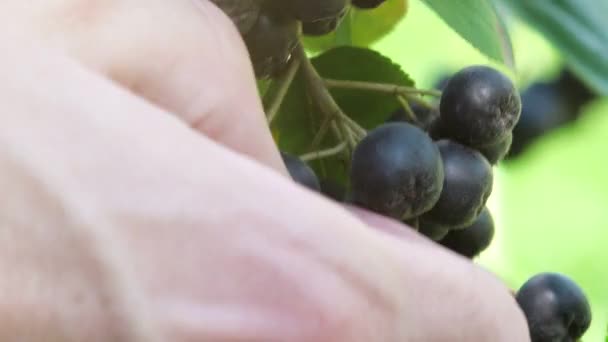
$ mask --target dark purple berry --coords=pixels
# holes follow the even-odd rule
[[[284,162],[289,173],[293,180],[302,185],[312,190],[316,191],[320,191],[320,185],[317,177],[313,170],[304,162],[298,158],[283,152],[282,151],[281,155]]]
[[[520,289],[516,295],[516,299],[527,319],[532,342],[577,341],[587,330],[591,323],[592,316],[590,306],[586,296],[578,285],[572,280],[564,275],[553,273],[541,273],[528,280]]]
[[[371,131],[358,145],[353,153],[350,177],[351,198],[354,203],[375,212],[398,219],[408,219],[416,217],[432,208],[439,198],[443,184],[443,167],[438,148],[424,131],[408,123],[390,123],[382,125]]]
[[[470,226],[463,229],[450,231],[440,242],[441,245],[455,252],[468,258],[473,258],[477,256],[482,252],[488,248],[494,236],[494,221],[488,209],[485,208],[474,223]]]
[[[433,223],[454,228],[464,227],[473,223],[484,207],[493,187],[493,172],[492,167],[482,154],[477,151],[455,142],[448,140],[442,140],[436,143],[440,151],[444,169],[444,182],[440,198],[432,209],[423,215],[424,220]]]
[[[506,157],[509,152],[512,144],[513,138],[513,134],[509,133],[505,138],[497,143],[490,145],[475,148],[483,154],[490,164],[495,165]]]
[[[386,1],[387,0],[352,0],[352,5],[357,8],[360,9],[373,9],[378,7]]]
[[[443,90],[440,106],[440,123],[445,134],[451,138],[469,146],[482,146],[498,142],[506,136],[513,128],[519,119],[521,108],[521,102],[519,94],[511,80],[497,70],[484,66],[473,66],[464,69],[452,76]]]

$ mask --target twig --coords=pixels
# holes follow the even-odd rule
[[[298,58],[292,58],[291,62],[286,70],[276,82],[278,88],[274,94],[271,100],[267,110],[267,119],[269,124],[271,124],[275,118],[294,78],[297,73],[301,64],[301,60]]]
[[[426,95],[440,97],[441,95],[440,91],[429,89],[419,89],[412,87],[402,86],[394,84],[359,81],[325,79],[324,81],[326,86],[330,88],[336,88],[351,89],[371,91],[384,93],[397,95],[402,94],[411,94]]]
[[[301,160],[307,162],[318,159],[330,157],[342,152],[349,144],[345,141],[341,142],[341,143],[334,147],[327,149],[313,152],[302,155],[300,157]]]

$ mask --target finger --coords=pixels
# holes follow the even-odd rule
[[[426,245],[377,233],[349,215],[339,206],[302,189],[283,177],[194,133],[162,110],[138,99],[86,72],[64,67],[59,63],[41,69],[33,66],[22,72],[9,70],[1,74],[7,82],[0,89],[0,99],[7,110],[4,114],[11,124],[0,126],[3,145],[22,154],[30,171],[80,205],[76,208],[65,207],[66,215],[87,218],[68,209],[94,208],[95,217],[104,217],[112,232],[123,237],[122,249],[133,256],[135,274],[146,283],[145,291],[157,311],[159,322],[173,322],[182,315],[188,318],[181,332],[195,340],[231,340],[350,341],[502,341],[525,340],[525,323],[509,293],[494,278],[460,258]],[[49,85],[70,91],[48,95]],[[48,115],[49,108],[54,108],[57,115]],[[31,99],[45,100],[32,105]],[[35,77],[38,83],[27,82]]]
[[[252,68],[247,51],[237,30],[229,19],[208,0],[143,0],[109,1],[56,0],[44,6],[43,15],[36,13],[47,20],[28,20],[35,23],[42,21],[36,28],[35,35],[43,37],[45,44],[68,51],[91,67],[99,71],[155,104],[180,117],[195,129],[230,148],[264,163],[281,172],[286,172],[269,130],[257,90]],[[25,12],[33,12],[26,7]]]

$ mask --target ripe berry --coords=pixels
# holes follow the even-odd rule
[[[443,188],[440,198],[432,209],[423,216],[424,220],[437,224],[451,227],[452,229],[466,226],[472,224],[483,209],[493,187],[493,172],[491,166],[482,154],[475,150],[449,140],[442,140],[436,143],[440,151],[444,169],[444,177]]]
[[[418,216],[433,207],[440,195],[443,183],[443,168],[438,149],[426,133],[413,125],[406,123],[389,123],[380,126],[370,132],[359,144],[353,153],[350,177],[351,198],[353,202],[373,211],[398,219],[409,219]]]
[[[470,226],[460,230],[451,230],[440,242],[440,244],[449,249],[468,258],[473,258],[480,254],[483,251],[488,248],[494,236],[494,221],[488,209],[485,208],[474,223]]]
[[[500,161],[504,159],[509,152],[513,141],[513,134],[509,133],[507,136],[497,143],[490,145],[475,148],[484,155],[490,164],[495,165]]]
[[[256,77],[261,78],[273,77],[278,74],[284,69],[288,62],[293,49],[297,46],[299,33],[299,25],[296,20],[288,18],[278,14],[273,11],[263,11],[259,16],[257,21],[250,31],[243,37],[247,46],[255,71]]]
[[[337,17],[341,13],[345,11],[349,3],[349,0],[269,0],[271,1],[285,10],[293,17],[303,22],[314,22],[320,20],[333,18]]]
[[[360,9],[373,9],[378,7],[386,1],[387,0],[352,0],[352,5],[357,8]]]
[[[434,241],[439,241],[443,239],[449,233],[450,229],[449,227],[437,224],[432,222],[426,221],[421,218],[419,222],[419,232]]]
[[[473,66],[464,69],[452,76],[445,87],[440,103],[441,123],[444,133],[451,138],[469,146],[482,146],[497,142],[506,136],[513,128],[519,119],[521,108],[521,99],[511,80],[497,70],[484,66]]]
[[[334,17],[319,20],[310,22],[302,22],[302,31],[304,35],[313,36],[321,36],[329,33],[334,31],[339,25],[347,12],[346,7],[345,10],[338,15]]]
[[[282,151],[281,155],[288,171],[292,178],[298,183],[308,188],[316,191],[320,191],[320,185],[317,177],[313,170],[305,163],[303,161],[296,157],[283,152]]]
[[[334,181],[326,179],[320,179],[320,189],[321,193],[330,198],[338,202],[344,201],[346,197],[346,189],[340,184]]]
[[[589,327],[591,322],[591,312],[589,303],[585,295],[576,283],[564,275],[553,273],[541,273],[528,280],[520,289],[516,295],[516,299],[527,319],[532,342],[575,341],[582,337]]]

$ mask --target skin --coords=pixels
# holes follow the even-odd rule
[[[244,46],[230,20],[208,1],[172,0],[49,0],[30,2],[7,0],[0,5],[0,96],[2,124],[0,128],[0,187],[5,195],[0,211],[0,341],[148,341],[529,341],[525,320],[508,290],[493,276],[392,221],[336,204],[290,181],[267,129]]]

